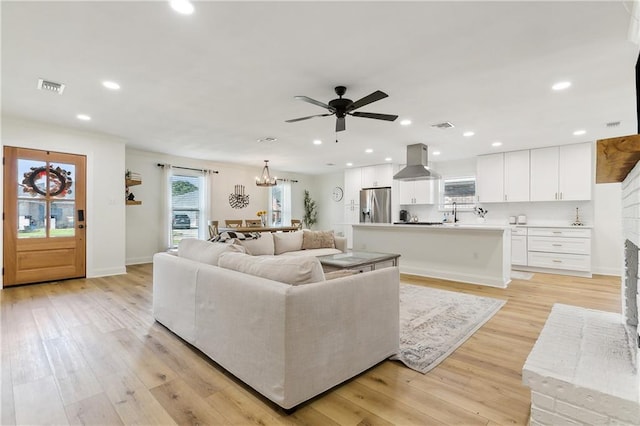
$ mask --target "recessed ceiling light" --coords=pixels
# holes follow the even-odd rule
[[[353,163],[349,162],[345,164],[347,165],[346,166],[350,167],[353,166]]]
[[[564,82],[559,82],[555,83],[552,87],[552,89],[556,91],[568,89],[571,85],[571,82],[567,81],[562,81]]]
[[[79,114],[75,117],[80,120],[87,121],[91,120],[91,117],[89,115],[83,114]]]
[[[366,148],[365,153],[372,153],[373,151],[373,149],[367,149]]]
[[[103,81],[102,84],[105,88],[112,90],[118,90],[120,89],[120,85],[118,83],[111,81]]]
[[[463,136],[468,137],[473,136],[475,133],[472,131],[467,131],[463,133]]]
[[[194,7],[192,3],[188,0],[171,0],[170,2],[170,6],[177,12],[181,14],[188,15],[192,14],[194,11]]]
[[[392,158],[391,157],[387,157],[383,160],[388,161],[392,161]]]
[[[400,125],[405,126],[411,125],[412,121],[408,119],[404,119],[400,121]]]
[[[573,135],[577,136],[586,134],[586,130],[577,130],[573,132]]]
[[[432,154],[433,155],[437,156],[441,154],[441,152],[439,151],[433,151]]]
[[[491,145],[494,147],[498,147],[502,145],[502,142],[496,141],[497,142],[493,142]]]
[[[313,144],[316,145],[321,145],[322,143],[322,141],[318,139],[317,139],[313,141]]]

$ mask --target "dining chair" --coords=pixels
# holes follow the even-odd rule
[[[291,226],[295,227],[299,230],[302,229],[302,224],[301,220],[297,219],[291,219]]]
[[[208,222],[209,238],[213,238],[219,234],[218,227],[218,221],[216,220],[209,220]]]
[[[225,220],[225,226],[228,227],[233,228],[237,228],[242,227],[243,221],[244,220],[240,219],[238,220]]]
[[[248,227],[260,227],[262,226],[262,222],[261,219],[245,219],[245,226]]]

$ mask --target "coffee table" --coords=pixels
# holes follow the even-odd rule
[[[400,254],[357,251],[350,251],[350,252],[321,256],[318,257],[324,272],[329,272],[339,270],[353,270],[359,272],[364,272],[387,267],[398,266]]]

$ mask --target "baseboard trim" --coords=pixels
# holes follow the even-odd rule
[[[506,288],[511,281],[509,277],[505,282],[495,277],[493,277],[471,274],[465,274],[445,272],[436,270],[430,270],[422,268],[403,265],[400,262],[400,272],[403,274],[434,278],[471,284],[502,288]]]
[[[125,265],[136,265],[141,264],[152,263],[152,256],[144,256],[146,257],[142,257],[127,259],[125,261]]]
[[[94,278],[108,276],[126,274],[126,267],[122,266],[124,267],[118,268],[114,268],[96,269],[87,272],[86,277],[89,278]]]

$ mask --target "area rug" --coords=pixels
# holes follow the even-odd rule
[[[410,368],[425,374],[435,367],[454,351],[497,312],[505,304],[505,300],[477,296],[461,293],[405,284],[400,284],[400,352],[390,359],[401,361]]]

